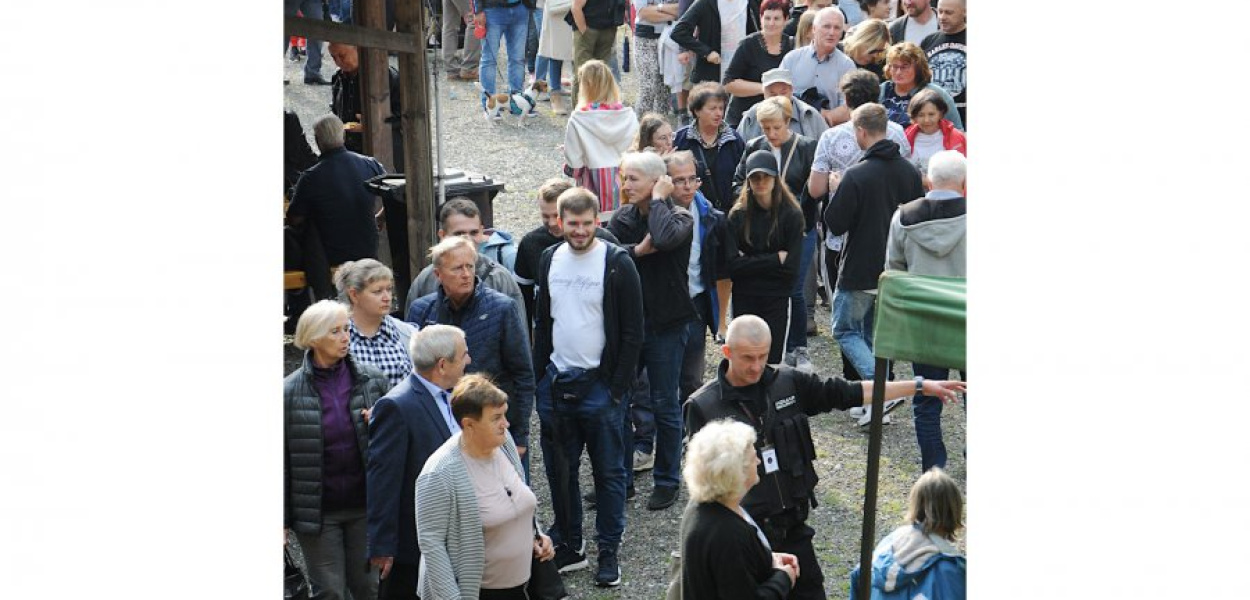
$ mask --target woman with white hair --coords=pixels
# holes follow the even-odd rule
[[[765,535],[740,504],[743,497],[759,480],[760,461],[755,448],[756,433],[751,427],[741,422],[725,419],[707,424],[694,435],[688,447],[683,475],[691,500],[682,516],[682,600],[785,599],[793,587],[799,573],[798,559],[792,554],[772,552]]]
[[[373,258],[343,263],[335,273],[334,282],[339,294],[339,299],[350,306],[349,337],[349,352],[358,361],[378,368],[388,379],[388,389],[403,380],[412,370],[412,361],[408,351],[411,336],[416,330],[415,325],[390,317],[394,289],[394,278],[390,268]]]
[[[284,535],[293,529],[304,553],[312,586],[324,593],[323,598],[344,599],[349,588],[353,598],[373,598],[377,596],[377,571],[366,567],[366,465],[369,410],[388,390],[386,377],[374,367],[357,363],[349,354],[349,314],[344,304],[324,299],[308,308],[300,317],[295,332],[295,347],[305,350],[302,366],[284,379]]]

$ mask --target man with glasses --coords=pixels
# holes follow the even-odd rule
[[[511,272],[510,262],[515,261],[516,250],[510,234],[500,231],[483,228],[479,209],[468,197],[455,197],[449,199],[439,212],[440,227],[437,233],[440,241],[450,235],[467,237],[478,246],[478,253],[475,270],[477,278],[487,287],[503,293],[512,299],[523,312],[525,304],[519,288]],[[411,284],[406,297],[410,301],[435,292],[439,282],[433,272],[433,265],[427,265]],[[498,256],[503,260],[495,260],[493,256]]]
[[[792,108],[792,113],[788,128],[793,132],[817,140],[829,127],[818,110],[800,99],[793,96],[794,88],[789,70],[781,68],[774,68],[763,73],[762,78],[765,99],[777,96],[783,96],[789,98]],[[737,129],[744,140],[750,140],[763,134],[756,115],[756,104],[745,113]]]

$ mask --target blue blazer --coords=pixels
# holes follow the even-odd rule
[[[426,460],[452,435],[434,399],[412,372],[373,406],[369,426],[369,446],[367,470],[368,557],[392,556],[397,564],[417,565],[420,557],[415,521],[415,484]]]

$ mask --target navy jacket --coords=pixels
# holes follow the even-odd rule
[[[415,514],[415,482],[427,460],[452,435],[433,398],[413,372],[374,404],[369,424],[369,451],[367,475],[367,541],[369,557],[392,556],[397,564],[418,565],[420,553],[416,535]]]
[[[522,308],[508,296],[484,285],[479,278],[469,301],[458,311],[454,311],[440,284],[435,293],[419,297],[411,303],[405,319],[421,328],[436,324],[452,325],[461,328],[465,333],[468,351],[472,361],[466,368],[466,373],[483,373],[489,375],[497,386],[508,395],[507,418],[510,424],[509,429],[517,446],[528,446],[528,437],[534,401],[535,380],[529,354],[529,335],[521,314]]]
[[[606,246],[603,307],[605,346],[600,361],[599,376],[608,386],[613,399],[619,401],[633,384],[644,339],[643,324],[643,303],[640,279],[633,261],[625,250],[616,245],[600,240]],[[548,280],[553,253],[566,242],[561,242],[543,251],[536,286],[533,362],[536,372],[542,373],[551,361],[553,320],[550,311],[551,301]]]
[[[696,126],[692,124],[681,128],[675,134],[673,144],[675,150],[688,150],[693,153],[696,163],[697,175],[703,180],[702,191],[717,208],[727,212],[736,198],[732,194],[732,185],[735,172],[745,150],[746,143],[738,132],[732,128],[726,128],[717,141],[718,147],[715,159],[711,165],[707,165],[698,133],[692,130]]]
[[[377,257],[378,231],[374,216],[378,198],[365,187],[364,180],[386,173],[381,164],[375,159],[342,148],[324,151],[316,164],[304,171],[297,182],[287,214],[292,217],[307,217],[317,226],[328,263],[335,266],[345,261]]]
[[[690,208],[699,223],[700,261],[700,277],[706,296],[705,306],[701,309],[707,316],[703,322],[714,332],[719,331],[719,298],[716,285],[717,280],[728,277],[727,257],[726,248],[729,235],[727,218],[724,213],[712,206],[701,192],[697,192]]]

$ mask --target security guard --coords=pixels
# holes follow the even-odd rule
[[[871,403],[873,381],[851,382],[836,377],[822,380],[818,375],[800,372],[789,366],[766,364],[772,338],[765,320],[753,315],[742,315],[730,323],[717,378],[704,384],[685,404],[686,431],[691,437],[708,422],[728,418],[753,426],[757,433],[756,448],[760,458],[760,479],[740,503],[764,532],[774,552],[794,553],[799,559],[799,577],[789,598],[824,600],[823,575],[812,545],[814,530],[805,524],[809,509],[816,506],[814,489],[818,479],[813,464],[816,454],[807,417]],[[919,379],[886,383],[886,400],[921,393],[951,402],[966,388],[964,382]]]

